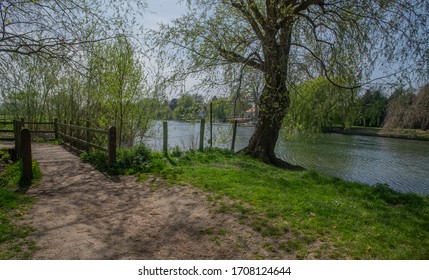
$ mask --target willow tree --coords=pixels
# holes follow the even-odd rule
[[[211,71],[214,73],[226,65],[255,69],[261,72],[264,78],[264,88],[259,100],[259,118],[254,133],[247,146],[240,152],[261,159],[265,162],[292,169],[299,168],[277,158],[274,151],[282,124],[290,105],[290,85],[298,81],[305,81],[307,77],[319,73],[331,82],[335,84],[335,77],[341,76],[341,80],[354,82],[336,85],[345,88],[355,88],[369,77],[374,65],[392,61],[420,62],[427,47],[428,25],[427,18],[429,6],[426,0],[264,0],[188,0],[189,13],[168,25],[162,25],[158,42],[166,46],[164,53],[170,54],[181,73],[193,74]]]

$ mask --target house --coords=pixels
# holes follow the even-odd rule
[[[249,109],[244,112],[243,116],[244,118],[248,118],[254,120],[256,116],[256,112],[255,107],[254,109],[253,107]]]

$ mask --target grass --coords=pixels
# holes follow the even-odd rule
[[[372,187],[335,178],[322,176],[313,171],[293,172],[281,170],[248,157],[232,155],[226,152],[214,151],[207,153],[191,152],[179,158],[177,167],[171,167],[170,179],[187,182],[215,194],[221,211],[231,211],[239,213],[246,222],[263,235],[277,237],[281,240],[283,235],[292,234],[292,238],[279,245],[272,245],[295,253],[298,258],[307,258],[311,255],[339,259],[429,259],[429,197],[410,194],[401,194],[393,191],[383,184]],[[227,197],[236,203],[222,203],[221,196]]]
[[[189,183],[208,192],[208,198],[216,207],[218,212],[233,212],[239,215],[241,223],[247,224],[262,235],[271,237],[273,241],[263,245],[273,251],[282,250],[298,258],[365,259],[429,259],[429,197],[412,194],[403,194],[392,191],[385,185],[368,186],[331,177],[326,177],[312,171],[291,172],[279,169],[248,157],[236,155],[224,150],[212,149],[204,153],[192,151],[187,152],[173,151],[170,161],[175,161],[175,166],[154,156],[156,164],[148,162],[134,168],[141,173],[152,172],[165,178],[174,184]]]
[[[27,240],[24,238],[33,230],[29,227],[19,226],[15,223],[26,213],[26,208],[34,202],[26,195],[21,193],[20,190],[25,189],[31,183],[21,178],[21,174],[22,166],[20,162],[17,162],[6,166],[1,176],[0,185],[0,259],[29,259],[35,247],[34,243]],[[35,160],[33,163],[33,169],[34,179],[33,183],[41,177],[39,168]],[[1,155],[5,151],[0,151]]]

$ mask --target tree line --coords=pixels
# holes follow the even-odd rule
[[[329,129],[335,126],[341,126],[346,128],[352,126],[376,127],[385,128],[399,128],[420,129],[425,130],[429,129],[429,83],[417,90],[410,88],[399,87],[393,90],[390,94],[380,88],[355,91],[339,88],[334,85],[322,77],[315,79],[295,87],[291,99],[291,109],[285,119],[285,124],[295,128],[319,131]]]

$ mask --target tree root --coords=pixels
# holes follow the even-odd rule
[[[255,151],[250,151],[245,148],[237,152],[237,154],[246,155],[248,155],[254,158],[262,160],[264,163],[276,166],[277,167],[287,170],[300,171],[305,170],[305,168],[301,166],[291,164],[279,158],[274,155],[271,155],[262,151],[259,152]]]

